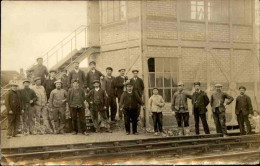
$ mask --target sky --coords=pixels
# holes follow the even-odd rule
[[[1,70],[14,70],[19,71],[20,67],[25,70],[35,63],[37,57],[41,56],[45,53],[61,40],[72,32],[81,25],[86,25],[87,21],[87,9],[86,2],[82,1],[73,2],[71,1],[64,1],[60,2],[56,1],[39,2],[33,1],[2,1],[1,6]],[[80,67],[85,67],[83,62]]]

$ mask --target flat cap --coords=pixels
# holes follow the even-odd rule
[[[17,81],[13,80],[9,81],[9,84],[12,86],[18,86],[18,85]]]
[[[41,80],[41,78],[40,77],[36,77],[35,76],[34,81]]]
[[[94,79],[93,84],[98,83],[100,84],[100,81],[99,80],[95,80]]]
[[[222,87],[222,84],[215,84],[215,87]]]
[[[77,79],[72,79],[71,83],[72,81],[72,83],[77,82],[79,83],[79,80]]]
[[[54,84],[61,83],[62,85],[62,81],[60,80],[58,80],[54,82]]]
[[[156,87],[155,87],[151,90],[156,90],[154,89],[160,90]]]
[[[113,71],[113,68],[111,67],[107,67],[106,70],[110,70]]]
[[[122,69],[124,68],[120,69],[117,71],[120,72],[123,70],[126,71],[126,69]]]
[[[129,82],[126,83],[126,86],[133,86],[133,83],[129,81]]]
[[[89,65],[93,64],[96,65],[96,62],[95,61],[91,61],[90,63],[89,61]]]
[[[131,73],[137,72],[138,74],[139,70],[135,69],[131,71],[133,72]]]
[[[52,73],[50,72],[55,72],[56,74],[56,70],[52,69],[48,72]]]
[[[199,85],[200,87],[201,83],[199,82],[194,82],[194,86],[197,85]]]
[[[39,57],[36,59],[37,61],[41,59],[43,60],[43,58],[41,57]]]
[[[28,82],[28,83],[32,82],[28,79],[25,79],[24,78],[23,83]]]
[[[240,85],[239,90],[242,89],[246,90],[246,87],[242,86],[241,87]]]

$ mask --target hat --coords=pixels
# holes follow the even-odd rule
[[[106,70],[110,70],[113,71],[113,68],[111,67],[107,67]]]
[[[28,79],[24,79],[26,80],[23,80],[23,83],[28,82],[28,83],[32,82]]]
[[[43,58],[41,57],[39,57],[35,60],[39,61],[37,60],[42,59],[43,61]]]
[[[156,89],[159,90],[157,87],[154,87],[152,90],[152,91]]]
[[[77,79],[72,79],[71,83],[72,81],[72,83],[77,82],[79,83],[79,80]]]
[[[215,87],[222,87],[222,84],[215,84]]]
[[[132,73],[137,72],[138,74],[139,70],[135,69],[136,70],[132,70]]]
[[[93,64],[96,65],[96,62],[95,61],[91,61],[90,63],[89,61],[89,65]]]
[[[242,89],[246,90],[246,87],[242,86],[241,87],[240,85],[239,90]]]
[[[183,85],[185,84],[182,82],[178,82],[177,86],[178,84],[178,86]]]
[[[60,80],[58,80],[54,82],[55,86],[57,83],[61,83],[62,85],[62,81]]]
[[[125,71],[126,69],[119,69],[118,72],[121,72],[123,70]]]
[[[56,74],[56,70],[52,69],[51,68],[50,73],[53,72],[55,72]]]
[[[35,83],[37,80],[41,80],[41,78],[39,77],[35,77],[34,79]]]
[[[18,86],[18,83],[16,81],[12,80],[8,83],[12,86]]]
[[[99,80],[95,80],[94,79],[93,84],[98,83],[100,84],[100,81]]]
[[[194,86],[197,85],[199,85],[200,87],[201,83],[199,82],[194,82]]]
[[[132,82],[128,82],[127,81],[126,86],[133,86],[133,83]]]

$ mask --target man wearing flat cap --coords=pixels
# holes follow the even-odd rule
[[[116,77],[113,83],[114,88],[115,90],[115,94],[118,100],[118,104],[119,103],[121,96],[124,91],[125,86],[128,81],[128,77],[126,76],[125,75],[125,71],[127,70],[123,69],[120,69],[118,70],[120,74],[118,74],[120,75]],[[123,115],[121,109],[120,111],[119,109],[119,117],[121,121],[123,117]]]
[[[44,58],[41,57],[37,58],[37,65],[36,65],[32,68],[34,77],[40,77],[41,79],[41,80],[42,85],[45,81],[47,76],[48,76],[48,72],[47,67],[43,65],[43,59]]]
[[[22,130],[24,135],[28,135],[33,133],[34,115],[33,117],[34,108],[33,106],[37,99],[37,97],[34,91],[29,87],[30,83],[30,80],[28,79],[24,79],[26,80],[23,80],[24,89],[21,90],[21,99],[23,103],[23,107],[24,113],[22,116],[23,124],[23,130]]]
[[[69,72],[67,85],[69,89],[70,87],[71,89],[73,82],[72,84],[72,80],[78,80],[79,82],[79,84],[80,88],[84,88],[85,86],[85,75],[84,70],[83,72],[80,68],[79,70],[79,62],[75,61],[74,63],[73,61],[74,67],[74,69],[73,70]]]
[[[106,113],[108,120],[109,118],[109,107],[110,109],[110,113],[111,121],[114,122],[115,122],[115,119],[117,111],[117,105],[116,101],[114,85],[113,85],[115,78],[116,77],[112,76],[113,69],[111,67],[107,67],[106,70],[107,75],[106,75],[102,81],[102,85],[101,85],[103,90],[105,90],[107,97],[107,106]]]
[[[93,81],[98,80],[99,80],[99,81],[103,79],[103,74],[99,71],[96,69],[96,63],[95,61],[91,61],[89,64],[89,68],[90,68],[89,72],[87,73],[85,78],[86,84],[85,86],[89,89],[87,90],[90,90],[94,88],[93,83]]]
[[[195,91],[192,96],[193,111],[195,123],[195,132],[198,136],[199,134],[199,119],[200,117],[204,130],[205,134],[210,134],[209,128],[208,125],[206,118],[206,116],[207,108],[206,108],[209,103],[209,99],[206,93],[200,89],[201,83],[199,82],[195,82],[194,85]]]
[[[234,99],[233,98],[233,97],[224,92],[222,92],[222,85],[220,84],[216,84],[215,87],[216,91],[211,95],[211,99],[210,102],[213,114],[214,121],[216,126],[216,129],[217,133],[222,133],[225,138],[227,136],[226,121],[225,113],[226,107],[227,105],[231,104]],[[227,101],[227,102],[224,101],[228,100]]]
[[[190,131],[189,126],[189,116],[188,105],[187,100],[189,99],[187,98],[192,99],[191,95],[184,91],[184,84],[181,82],[179,82],[178,85],[178,91],[174,93],[172,101],[172,111],[176,112],[175,113],[175,118],[176,118],[179,130],[179,135],[189,135]]]
[[[236,103],[235,112],[237,116],[238,126],[239,124],[240,134],[242,135],[251,134],[251,127],[250,122],[248,118],[249,116],[253,114],[253,109],[250,97],[249,96],[245,94],[246,88],[244,86],[240,86],[239,88],[240,94],[236,99]],[[246,123],[247,130],[245,132],[245,127],[244,123]]]
[[[56,88],[54,82],[57,81],[56,76],[55,78],[56,74],[56,70],[52,70],[54,69],[50,70],[49,74],[45,81],[42,85],[44,86],[46,93],[47,97],[47,101],[50,97],[50,95],[51,91],[55,89]]]
[[[134,77],[130,79],[130,81],[133,85],[133,91],[137,91],[135,92],[142,98],[144,90],[144,85],[143,80],[139,77],[138,76],[139,70],[135,69],[133,71],[132,69],[133,76]],[[138,111],[138,116],[139,118],[141,107],[139,104]]]

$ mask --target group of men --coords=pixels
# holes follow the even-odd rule
[[[227,136],[226,118],[225,115],[226,106],[232,103],[234,99],[233,97],[222,91],[222,84],[215,84],[215,92],[212,94],[210,100],[205,92],[201,90],[200,86],[201,86],[200,82],[195,82],[194,85],[195,92],[191,95],[183,90],[184,84],[182,83],[178,83],[178,90],[173,96],[172,105],[172,109],[174,112],[179,129],[180,127],[180,132],[185,135],[189,133],[189,115],[187,99],[191,99],[193,107],[192,106],[195,123],[195,133],[199,135],[199,118],[201,119],[205,134],[210,134],[208,124],[206,118],[207,107],[210,102],[213,115],[214,122],[216,127],[216,132],[221,133],[225,136]],[[239,87],[240,95],[236,98],[236,102],[235,111],[241,134],[243,135],[247,134],[251,134],[251,127],[250,122],[248,117],[253,115],[253,109],[250,97],[245,94],[246,88],[243,86]],[[244,122],[246,124],[247,130],[245,130]]]
[[[96,132],[100,132],[100,124],[104,126],[107,132],[111,132],[109,124],[116,122],[116,115],[118,109],[119,119],[124,119],[125,123],[126,134],[130,134],[130,121],[132,125],[133,134],[137,134],[137,123],[141,108],[144,103],[142,100],[144,89],[144,84],[142,79],[138,77],[138,70],[132,70],[133,78],[128,79],[125,73],[126,69],[120,69],[117,77],[112,76],[113,68],[109,67],[106,68],[106,76],[96,69],[96,64],[93,60],[89,64],[90,70],[85,74],[79,67],[79,62],[73,62],[74,68],[68,75],[66,70],[62,71],[62,78],[56,79],[57,72],[51,69],[49,73],[47,69],[43,64],[43,58],[36,59],[38,63],[31,71],[31,73],[27,73],[27,79],[23,80],[24,89],[18,91],[16,82],[10,82],[11,87],[10,91],[6,96],[5,103],[8,113],[8,137],[16,136],[18,132],[18,127],[20,122],[19,118],[22,114],[22,130],[24,135],[33,134],[43,134],[47,133],[64,134],[65,122],[67,114],[71,119],[74,135],[81,131],[83,135],[88,135],[86,129],[85,108],[89,108],[94,126]],[[225,113],[226,107],[234,100],[233,97],[222,91],[222,84],[215,84],[216,91],[211,95],[210,101],[205,92],[200,89],[200,82],[195,82],[194,87],[195,91],[192,95],[184,91],[184,84],[180,82],[178,85],[178,91],[173,94],[172,107],[179,128],[179,132],[185,135],[189,134],[189,113],[187,100],[191,99],[193,106],[193,112],[195,123],[195,132],[199,135],[199,119],[201,119],[206,134],[210,134],[206,118],[207,107],[210,102],[217,133],[223,133],[225,137],[227,134]],[[250,98],[245,94],[246,88],[242,86],[239,88],[240,94],[236,100],[236,112],[241,134],[251,134],[251,128],[248,116],[253,113],[253,110]],[[162,113],[157,108],[153,115],[156,115],[155,121],[158,125],[161,132],[162,128]],[[160,96],[158,99],[160,107],[164,106],[164,100]],[[244,123],[246,123],[247,130],[245,130]],[[80,130],[78,127],[78,120],[80,125]],[[98,118],[100,116],[101,124]],[[119,109],[116,108],[119,104]]]
[[[127,120],[132,114],[127,114],[126,109],[130,108],[135,100],[130,99],[130,107],[126,108],[125,104],[129,104],[128,100],[119,101],[127,86],[132,87],[131,91],[137,94],[131,97],[135,99],[137,95],[141,99],[143,94],[144,86],[142,79],[138,77],[138,70],[133,70],[133,78],[129,80],[125,74],[126,70],[121,68],[119,71],[119,76],[117,77],[112,76],[113,69],[110,67],[106,67],[106,76],[96,69],[96,64],[93,60],[89,64],[90,71],[85,74],[79,67],[79,62],[73,62],[74,68],[67,76],[67,70],[61,71],[62,75],[58,80],[56,77],[57,73],[54,69],[48,72],[47,68],[43,64],[43,59],[38,57],[37,62],[39,63],[27,72],[27,78],[23,81],[24,89],[19,90],[17,89],[18,85],[14,80],[10,82],[11,88],[5,99],[5,103],[8,113],[8,137],[17,136],[20,121],[19,118],[22,114],[22,131],[24,135],[35,134],[52,134],[50,133],[60,134],[64,134],[66,116],[70,117],[72,122],[73,134],[76,134],[80,131],[85,135],[89,135],[86,131],[86,127],[85,110],[87,106],[90,110],[91,116],[96,132],[100,132],[100,125],[104,124],[107,132],[111,132],[109,125],[111,123],[115,123],[117,119],[116,118],[117,110],[119,110],[119,117],[122,121],[123,116]],[[140,112],[142,101],[133,108],[136,110],[136,120],[131,121],[137,125],[137,120]],[[80,125],[80,130],[78,128],[78,120]],[[120,109],[117,109],[117,105],[120,105]],[[98,118],[100,116],[101,124]],[[125,126],[130,126],[129,124],[125,124]],[[125,122],[130,124],[130,121]],[[111,120],[109,123],[109,116]]]

